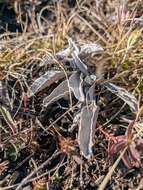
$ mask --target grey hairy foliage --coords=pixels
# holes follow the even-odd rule
[[[80,71],[86,75],[88,75],[88,72],[87,67],[81,60],[78,55],[79,55],[79,50],[75,43],[70,39],[69,40],[69,45],[71,49],[71,55],[77,67]]]
[[[102,53],[104,50],[105,49],[101,48],[103,47],[98,44],[94,43],[88,43],[90,44],[85,44],[81,46],[79,56],[80,56],[84,57],[93,53],[96,54]]]
[[[138,107],[138,103],[137,100],[134,95],[130,93],[126,90],[123,88],[119,87],[114,84],[110,83],[107,83],[103,85],[110,91],[115,94],[120,98],[128,105],[129,105],[130,108],[135,112],[137,112]]]
[[[77,99],[78,100],[82,102],[83,100],[84,102],[84,95],[82,85],[83,81],[81,76],[80,76],[78,72],[74,72],[69,78],[69,79],[64,81],[54,89],[52,93],[44,99],[43,104],[44,106],[48,106],[49,104],[53,103],[58,100],[66,96],[70,93],[70,89],[72,93],[73,92],[74,95]]]
[[[100,45],[96,43],[87,43],[82,45],[78,47],[73,41],[70,37],[69,40],[69,47],[68,47],[65,49],[60,51],[56,54],[57,58],[62,59],[68,58],[67,57],[71,54],[69,53],[73,53],[73,50],[79,57],[83,57],[82,58],[87,56],[93,53],[96,54],[98,54],[104,52],[104,50],[101,45]]]
[[[92,150],[94,143],[95,129],[97,121],[100,107],[95,104],[97,99],[97,95],[95,94],[96,82],[100,77],[95,75],[89,71],[88,64],[85,64],[82,59],[83,55],[88,55],[92,53],[98,54],[103,52],[103,48],[100,45],[92,43],[86,44],[80,47],[79,47],[73,42],[71,38],[69,38],[69,47],[66,49],[61,51],[56,54],[56,58],[59,60],[68,60],[73,71],[69,77],[69,78],[60,83],[48,96],[44,98],[43,102],[43,106],[47,107],[48,106],[62,98],[68,97],[70,92],[71,92],[73,96],[77,99],[77,101],[81,102],[81,105],[78,111],[78,116],[73,122],[72,126],[79,125],[78,136],[78,142],[80,150],[83,156],[88,159],[93,155]],[[113,84],[108,82],[103,84],[97,84],[102,88],[107,88],[107,93],[109,92],[113,93],[125,102],[133,111],[137,111],[137,107],[138,103],[135,97],[124,89]],[[32,84],[31,89],[32,93],[35,94],[40,91],[49,86],[60,79],[64,78],[64,73],[59,71],[48,71],[47,73],[39,78]]]
[[[60,71],[52,70],[45,73],[45,74],[41,76],[33,82],[32,86],[31,84],[30,90],[28,94],[29,94],[29,97],[36,94],[37,93],[48,87],[52,84],[61,79],[65,77],[65,75],[63,71]]]
[[[94,137],[95,133],[96,123],[98,117],[99,107],[91,104],[90,106],[84,106],[81,111],[80,124],[79,124],[78,141],[80,149],[80,150],[82,154],[85,158],[90,159],[93,153],[92,152],[92,147],[94,143]]]
[[[66,80],[64,81],[54,89],[50,95],[45,98],[44,97],[43,104],[45,107],[46,107],[51,104],[66,96],[68,96],[69,92],[68,82]]]
[[[76,73],[73,73],[69,79],[69,87],[74,94],[74,95],[77,99],[78,100],[81,102],[83,102],[85,97],[84,98],[83,85],[83,79],[81,75],[81,74],[78,73],[78,72],[74,72]]]

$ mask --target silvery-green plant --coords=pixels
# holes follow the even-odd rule
[[[68,41],[69,46],[65,49],[57,53],[55,57],[51,56],[50,54],[46,56],[40,66],[47,64],[56,63],[55,59],[62,61],[68,61],[72,71],[65,75],[64,71],[60,71],[52,69],[44,74],[34,81],[30,88],[29,93],[29,97],[35,95],[42,90],[48,87],[59,80],[63,79],[63,81],[52,91],[50,95],[49,95],[43,99],[43,106],[45,107],[49,106],[53,103],[58,101],[60,99],[65,97],[69,97],[70,94],[76,98],[80,102],[80,106],[77,114],[79,115],[77,122],[77,125],[79,125],[78,136],[78,142],[81,153],[85,158],[89,159],[93,155],[92,148],[94,143],[95,129],[100,107],[98,104],[97,99],[95,92],[96,82],[100,79],[93,73],[92,73],[88,65],[83,62],[84,58],[91,54],[103,54],[104,50],[101,45],[94,43],[85,44],[80,46],[76,45],[70,37]],[[134,112],[136,112],[138,103],[134,95],[133,95],[123,88],[117,86],[109,82],[106,82],[102,84],[98,83],[101,88],[106,88],[108,91],[113,93],[124,101],[130,108]]]

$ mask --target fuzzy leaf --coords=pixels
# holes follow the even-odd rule
[[[137,100],[134,95],[130,93],[126,90],[123,88],[117,86],[111,83],[107,83],[103,85],[110,91],[115,94],[122,99],[125,103],[129,105],[129,107],[134,111],[132,112],[137,112],[138,104]]]
[[[78,55],[79,53],[79,49],[72,39],[70,37],[68,40],[70,50],[73,51]]]
[[[72,91],[74,94],[74,95],[76,98],[77,99],[82,102],[83,102],[85,98],[84,99],[83,86],[83,80],[81,74],[78,72],[74,72],[69,79],[69,86]]]
[[[99,107],[92,105],[88,106],[84,106],[81,111],[81,115],[79,128],[78,135],[78,141],[80,150],[84,157],[88,159],[92,156],[92,147],[94,143],[93,141],[95,133],[95,129],[98,116],[99,108]]]
[[[96,100],[95,99],[95,94],[94,96],[95,88],[95,82],[88,90],[86,94],[86,99],[90,101]]]
[[[28,92],[29,97],[39,92],[48,87],[55,82],[65,77],[65,75],[63,71],[60,71],[53,70],[46,72],[46,73],[34,81],[32,85],[31,86],[29,94]]]
[[[69,39],[69,45],[71,49],[71,54],[74,62],[79,70],[86,75],[88,75],[88,72],[87,67],[81,60],[78,55],[79,55],[79,49],[76,45],[72,40],[73,39]]]
[[[75,52],[73,52],[72,55],[74,61],[77,67],[80,71],[86,75],[88,75],[88,72],[87,67],[81,60]]]
[[[80,101],[84,101],[84,95],[82,86],[83,80],[79,73],[78,72],[74,72],[69,78],[69,84],[67,80],[64,81],[55,88],[50,95],[46,97],[43,101],[44,106],[48,106],[50,104],[55,102],[64,97],[68,95],[70,91],[69,92],[69,88],[70,88],[76,98]]]
[[[90,54],[95,53],[95,54],[102,53],[104,50],[101,45],[94,43],[88,43],[90,44],[85,44],[82,46],[81,47],[79,55],[80,56],[84,57]]]
[[[44,97],[43,104],[45,107],[46,107],[51,104],[68,95],[69,93],[69,89],[68,84],[66,79],[65,81],[64,81],[54,89],[50,95],[45,98]]]

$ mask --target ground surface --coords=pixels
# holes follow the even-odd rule
[[[142,41],[143,15],[143,0],[137,1],[132,0],[126,1],[99,0],[67,1],[41,0],[0,0],[0,7],[0,107],[0,187],[5,190],[8,189],[24,189],[44,190],[49,188],[50,190],[71,189],[89,189],[128,190],[143,189],[143,165],[142,138],[143,134],[142,130],[143,76],[143,45]],[[52,97],[50,96],[54,89],[65,80],[70,79],[74,70],[77,74],[77,78],[72,81],[72,94],[67,96],[60,95],[66,92],[66,85],[62,85]],[[103,51],[95,52],[92,47],[88,53],[84,51],[80,54],[82,45],[97,43]],[[47,72],[52,72],[57,79],[49,77],[43,86],[41,77]],[[87,98],[88,90],[94,88],[94,96],[92,99],[82,100],[81,91]],[[56,54],[70,46],[70,53],[63,58]],[[87,149],[91,148],[89,141],[93,143],[92,150],[93,154],[89,160],[85,154],[89,154]],[[118,165],[114,168],[112,174],[108,173],[116,163],[116,159],[120,158],[120,154],[123,154]],[[109,82],[116,85],[116,90],[109,89]],[[88,82],[93,76],[97,76],[95,82]],[[55,71],[62,72],[62,77],[55,74]],[[97,117],[97,121],[90,117],[90,113]],[[84,114],[87,104],[90,110]],[[98,115],[94,110],[97,106],[99,108]],[[40,77],[40,82],[36,83],[36,88],[34,82]],[[104,187],[105,177],[107,178],[107,182]],[[79,57],[75,57],[75,52],[77,52]],[[33,94],[29,95],[31,88]],[[86,65],[87,70],[82,68]],[[48,97],[47,104],[45,98]],[[89,132],[92,128],[94,131]],[[75,118],[80,115],[78,119]]]

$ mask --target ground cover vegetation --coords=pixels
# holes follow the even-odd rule
[[[0,7],[0,188],[4,190],[11,189],[18,190],[22,189],[45,190],[76,189],[121,190],[139,190],[143,189],[143,116],[143,36],[143,0],[136,1],[132,0],[125,1],[113,0],[69,0],[65,1],[59,0],[0,0]]]

